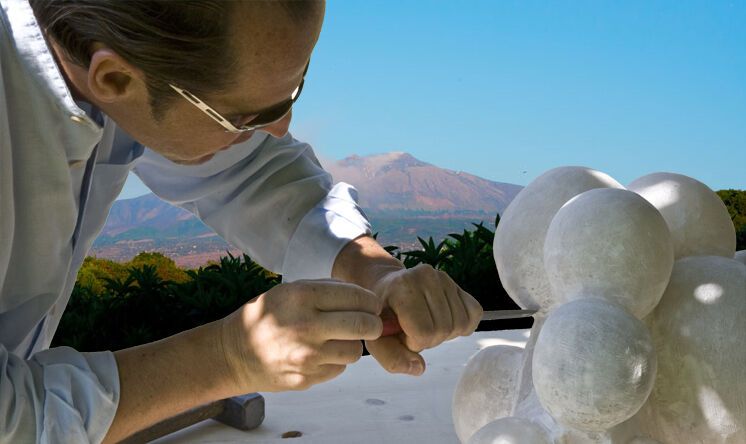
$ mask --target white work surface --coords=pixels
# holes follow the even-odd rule
[[[370,356],[364,357],[335,379],[302,392],[266,393],[266,418],[259,428],[245,433],[212,420],[208,420],[155,441],[159,444],[174,443],[270,443],[367,444],[379,443],[392,444],[418,444],[459,443],[452,424],[451,405],[453,390],[468,359],[481,349],[498,343],[524,347],[530,330],[509,330],[476,333],[468,337],[455,339],[422,353],[428,365],[426,372],[420,378],[386,373]],[[288,440],[281,437],[287,431],[301,431],[302,436]]]

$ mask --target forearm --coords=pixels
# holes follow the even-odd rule
[[[116,442],[159,421],[199,405],[219,399],[237,395],[234,382],[226,363],[221,342],[221,321],[216,321],[178,334],[165,339],[115,352],[120,377],[120,401],[115,417],[104,442]]]
[[[361,236],[347,244],[336,257],[332,272],[333,278],[352,283],[373,291],[374,286],[382,276],[393,271],[403,269],[404,265],[390,254],[374,239],[368,236]]]

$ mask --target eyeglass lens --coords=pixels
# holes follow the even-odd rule
[[[273,108],[259,114],[244,126],[247,127],[252,127],[265,126],[273,123],[284,117],[290,110],[299,97],[303,88],[305,78],[304,78],[309,66],[310,62],[308,63],[305,68],[301,82],[291,96],[291,98]]]

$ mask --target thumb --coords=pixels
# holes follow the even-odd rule
[[[387,336],[371,341],[366,341],[366,347],[371,355],[375,358],[384,369],[391,373],[402,373],[417,376],[421,375],[425,370],[426,366],[425,362],[421,355],[410,350],[402,344],[398,336]]]

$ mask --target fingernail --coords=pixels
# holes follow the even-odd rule
[[[414,360],[415,361],[410,361],[409,366],[408,374],[409,372],[409,374],[417,376],[423,373],[424,369],[420,361]]]

